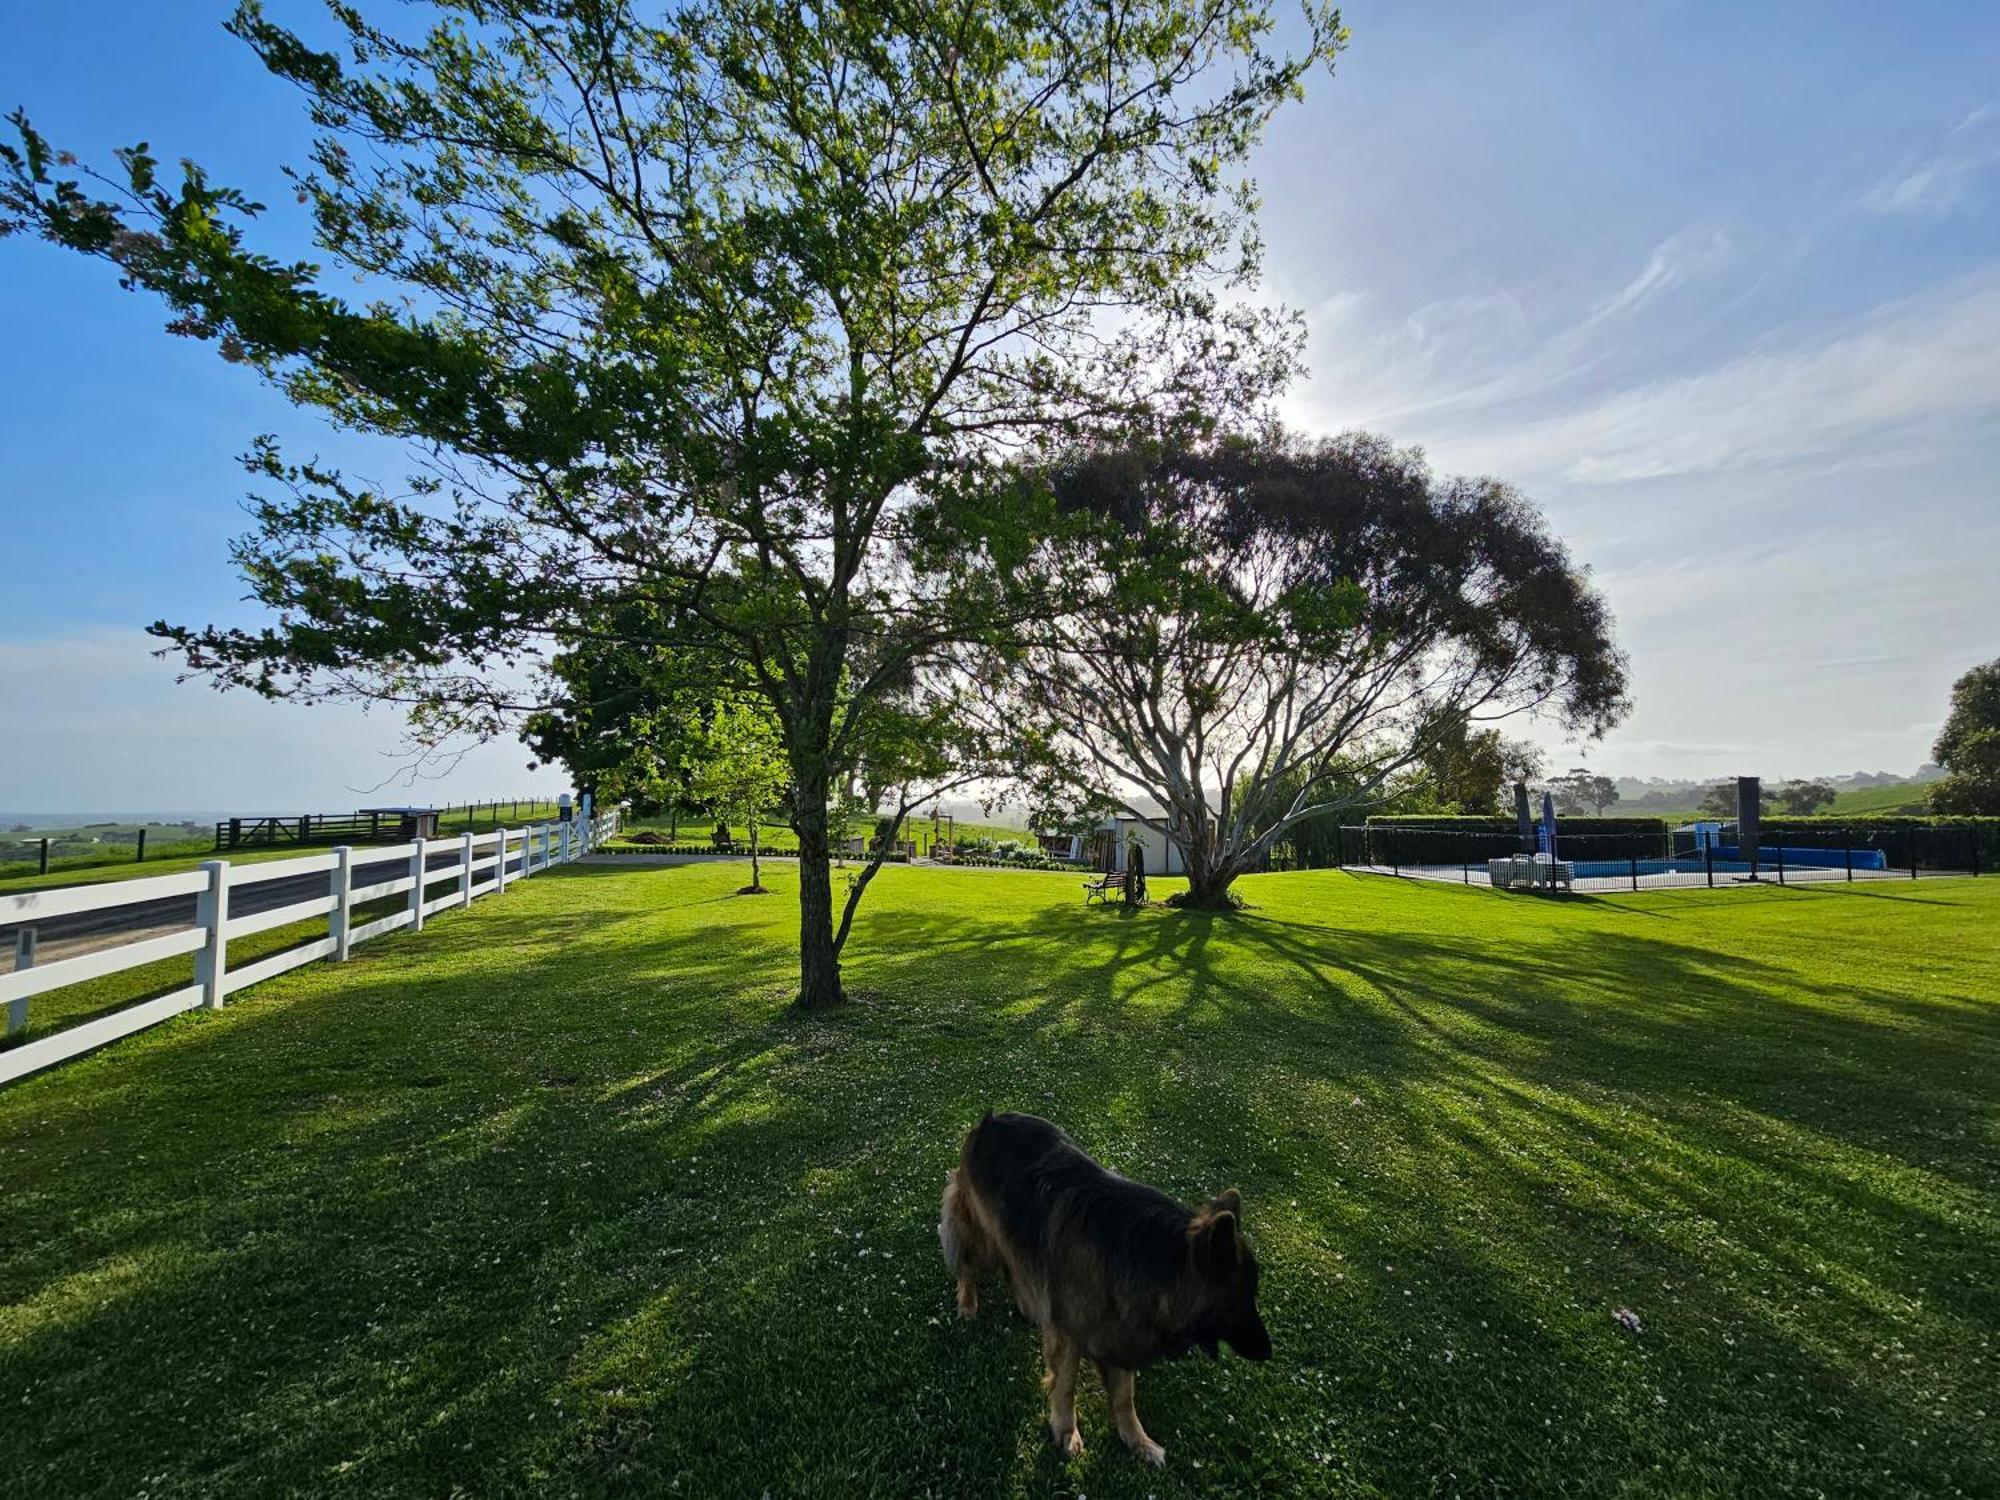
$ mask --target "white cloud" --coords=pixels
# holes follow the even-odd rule
[[[1614,353],[1631,322],[1673,292],[1711,276],[1733,260],[1735,245],[1725,229],[1694,225],[1654,245],[1640,268],[1612,290],[1591,300],[1564,298],[1537,306],[1526,294],[1503,288],[1472,291],[1430,301],[1400,314],[1384,313],[1377,298],[1349,291],[1335,292],[1307,309],[1316,377],[1309,388],[1292,394],[1286,415],[1304,424],[1398,428],[1414,420],[1534,398],[1562,388],[1598,368]]]
[[[1996,113],[2000,111],[2000,107],[1992,103],[1987,103],[1970,110],[1953,129],[1951,135],[1958,136],[1975,131],[1996,117]]]
[[[1995,117],[1995,105],[1987,104],[1969,111],[1947,135],[1947,140],[1955,142],[1985,138],[1985,144],[1956,146],[1922,161],[1906,163],[1880,181],[1859,199],[1862,209],[1884,215],[1940,217],[1964,210],[1975,204],[1977,181],[1987,168],[2000,160],[2000,149],[1993,146],[1987,126]]]
[[[1883,180],[1861,198],[1861,205],[1871,212],[1888,215],[1944,216],[1969,206],[1973,202],[1975,181],[1991,157],[1983,155],[1937,157],[1910,170],[1898,172]]]
[[[1477,455],[1480,467],[1511,474],[1541,473],[1591,485],[1691,474],[1774,468],[1827,459],[1879,435],[1908,432],[1915,425],[2000,411],[2000,280],[1990,276],[1880,310],[1861,324],[1808,348],[1747,353],[1702,374],[1643,385],[1539,421],[1463,440],[1454,446]]]
[[[1659,295],[1724,266],[1734,254],[1733,240],[1724,229],[1685,230],[1657,246],[1643,269],[1612,297],[1597,308],[1576,330],[1579,335],[1593,330],[1599,325],[1633,311]]]
[[[284,812],[345,810],[374,798],[443,803],[558,791],[566,780],[558,771],[528,772],[526,749],[512,742],[474,748],[441,776],[377,790],[407,763],[398,714],[346,705],[308,707],[267,701],[244,692],[219,693],[200,683],[176,684],[174,667],[151,657],[153,642],[138,631],[106,627],[54,639],[0,641],[0,702],[6,705],[6,733],[0,737],[0,805],[12,812]]]

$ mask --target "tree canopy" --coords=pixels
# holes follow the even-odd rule
[[[1971,668],[1953,684],[1950,711],[1933,749],[1933,758],[1949,775],[1933,784],[1928,794],[1932,810],[1945,814],[2000,815],[2000,659]]]
[[[1781,810],[1792,815],[1810,815],[1833,803],[1837,794],[1833,787],[1824,782],[1806,779],[1796,779],[1785,782],[1778,790],[1775,800]]]
[[[685,732],[693,748],[688,790],[705,807],[724,819],[743,823],[748,827],[753,876],[745,894],[761,894],[760,825],[787,793],[788,765],[767,703],[747,696],[716,701],[707,712],[691,715]]]
[[[1560,776],[1551,778],[1548,788],[1555,793],[1559,806],[1571,813],[1586,808],[1595,814],[1600,814],[1621,799],[1615,781],[1610,777],[1589,771],[1587,767],[1576,767]]]
[[[1147,0],[801,8],[774,0],[696,0],[651,18],[623,0],[443,0],[428,31],[334,6],[340,48],[317,49],[246,2],[230,24],[268,70],[300,89],[320,139],[294,182],[323,262],[282,262],[252,245],[261,206],[189,163],[170,174],[145,144],[120,152],[115,171],[81,170],[17,113],[0,189],[0,230],[27,231],[114,263],[125,284],[163,299],[173,333],[204,339],[338,425],[411,443],[416,469],[401,487],[375,487],[259,440],[248,462],[265,489],[237,561],[273,622],[259,629],[156,626],[194,673],[295,699],[359,696],[421,706],[429,733],[503,734],[542,702],[520,679],[553,650],[594,637],[707,652],[765,698],[790,764],[801,864],[801,1000],[836,1002],[852,903],[834,925],[827,808],[841,779],[866,761],[880,774],[935,774],[936,754],[907,755],[952,689],[936,668],[948,647],[1006,630],[1024,602],[1008,578],[1044,517],[999,462],[1009,452],[1122,424],[1247,410],[1296,366],[1294,321],[1231,296],[1256,275],[1255,190],[1241,168],[1266,122],[1343,43],[1337,12],[1308,0],[1291,48],[1278,46],[1265,0]],[[631,616],[605,606],[637,594],[650,608]]]
[[[1268,430],[1206,442],[1080,451],[1051,469],[1048,482],[1066,510],[1090,513],[1104,528],[1085,545],[1049,547],[1040,565],[1073,581],[1067,608],[1020,649],[992,653],[985,666],[994,691],[1038,738],[1043,774],[1116,801],[1176,842],[1186,857],[1193,903],[1226,902],[1228,885],[1298,821],[1368,798],[1394,775],[1478,723],[1542,710],[1580,734],[1599,734],[1625,711],[1625,669],[1604,603],[1522,495],[1498,481],[1438,478],[1419,454],[1362,434],[1314,442]]]

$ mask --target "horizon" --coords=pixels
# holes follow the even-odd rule
[[[1284,399],[1286,419],[1317,433],[1367,427],[1426,450],[1441,471],[1495,474],[1521,486],[1607,592],[1632,669],[1635,713],[1596,746],[1513,721],[1558,766],[1679,781],[1719,776],[1710,766],[1921,766],[1959,673],[2000,653],[2000,596],[1987,579],[2000,531],[1990,480],[2000,460],[2000,101],[1984,60],[2000,50],[2000,11],[1945,5],[1898,29],[1857,5],[1818,11],[1811,29],[1724,5],[1532,6],[1500,16],[1370,1],[1347,8],[1351,48],[1276,124],[1256,158],[1267,252],[1263,294],[1303,312],[1311,374]],[[13,570],[0,595],[0,700],[11,705],[0,770],[6,800],[47,807],[335,806],[354,798],[457,802],[559,791],[569,778],[504,740],[428,765],[411,758],[392,710],[288,705],[177,682],[142,627],[153,619],[252,623],[226,549],[244,523],[238,455],[260,431],[365,470],[395,461],[393,450],[321,428],[207,346],[164,336],[158,306],[115,291],[109,268],[28,240],[1,245],[15,328],[0,368]],[[185,153],[274,206],[262,225],[277,253],[304,252],[279,165],[304,160],[309,134],[297,102],[205,13],[128,5],[106,13],[44,8],[20,20],[0,70],[0,99],[92,158],[144,138],[168,161]],[[1685,109],[1688,38],[1700,37],[1705,109]]]

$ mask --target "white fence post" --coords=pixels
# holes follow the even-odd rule
[[[411,862],[411,876],[414,882],[410,897],[410,908],[412,915],[411,929],[419,933],[423,930],[425,919],[424,905],[426,889],[427,863],[426,840],[419,836],[415,841],[415,847]]]
[[[352,897],[352,847],[343,845],[333,849],[336,864],[331,874],[331,892],[335,905],[329,916],[329,934],[334,944],[333,959],[338,962],[346,962],[350,954],[350,941]]]
[[[496,868],[496,893],[505,892],[507,881],[507,866],[509,831],[501,828],[497,845],[498,861]]]
[[[36,960],[37,932],[34,927],[21,927],[16,934],[13,967],[16,972],[33,968]],[[29,1016],[29,998],[24,996],[9,1002],[4,1035],[12,1036],[27,1029]]]
[[[459,904],[461,908],[469,907],[472,901],[474,846],[474,834],[468,829],[461,839],[461,865],[459,875]]]
[[[197,899],[197,925],[206,929],[206,942],[196,955],[195,978],[202,991],[202,1003],[209,1010],[220,1010],[224,1004],[224,984],[227,972],[227,926],[229,919],[231,865],[226,861],[207,861],[200,866],[210,879],[208,886]]]

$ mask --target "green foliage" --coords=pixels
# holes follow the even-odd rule
[[[1777,805],[1783,812],[1794,815],[1810,815],[1834,804],[1837,795],[1834,788],[1823,782],[1804,780],[1791,780],[1781,786],[1775,798]]]
[[[1735,820],[1739,813],[1739,783],[1733,779],[1713,785],[1704,796],[1697,809],[1698,814],[1709,819]],[[1772,799],[1771,789],[1760,780],[1757,787],[1760,816],[1770,810]]]
[[[1268,2],[799,7],[770,0],[697,0],[645,18],[620,0],[558,0],[533,8],[447,0],[429,31],[334,6],[339,45],[322,51],[245,3],[229,27],[276,78],[298,88],[320,133],[310,167],[294,175],[321,261],[282,263],[251,248],[258,207],[189,163],[169,182],[142,146],[106,175],[78,169],[17,114],[17,144],[0,148],[0,231],[26,231],[116,264],[125,283],[163,298],[175,333],[208,340],[338,426],[413,442],[425,461],[400,495],[259,443],[247,463],[267,491],[236,554],[268,627],[155,627],[194,671],[273,695],[419,701],[427,735],[501,734],[519,724],[523,664],[591,638],[704,653],[765,696],[787,750],[804,865],[801,992],[814,1003],[839,998],[838,953],[864,880],[835,928],[826,861],[848,787],[930,786],[983,747],[950,744],[948,648],[1003,632],[1024,606],[1013,565],[1052,522],[1044,497],[1009,474],[998,452],[1141,420],[1184,423],[1253,409],[1297,367],[1296,323],[1231,296],[1255,282],[1259,255],[1245,158],[1270,118],[1345,41],[1336,12],[1313,0],[1279,46]],[[654,769],[583,750],[580,765],[648,783]],[[332,290],[352,280],[380,295],[359,305]],[[653,620],[619,623],[635,595]]]
[[[1954,683],[1949,715],[1933,749],[1933,759],[1950,774],[1932,785],[1929,795],[1931,809],[1942,814],[2000,814],[2000,659],[1969,670]]]
[[[1474,814],[1490,812],[1510,802],[1513,783],[1534,781],[1540,774],[1543,761],[1540,751],[1527,742],[1506,739],[1498,729],[1474,729],[1463,715],[1457,715],[1433,737],[1414,767],[1437,810]]]
[[[1558,809],[1566,812],[1588,808],[1592,813],[1599,814],[1619,800],[1620,795],[1613,778],[1590,772],[1586,767],[1576,767],[1560,776],[1550,779],[1549,788],[1555,795]]]
[[[1579,735],[1596,736],[1626,712],[1626,675],[1606,604],[1527,500],[1502,482],[1436,477],[1421,453],[1363,434],[1312,442],[1267,425],[1252,432],[1076,448],[1050,467],[1047,480],[1064,512],[1095,524],[1052,540],[1036,564],[1063,584],[1063,608],[983,664],[994,702],[1041,734],[1029,748],[1037,804],[1079,791],[1125,806],[1178,845],[1201,899],[1223,889],[1298,824],[1375,799],[1413,767],[1436,803],[1492,808],[1510,768],[1525,769],[1525,754],[1481,721],[1543,709]]]

